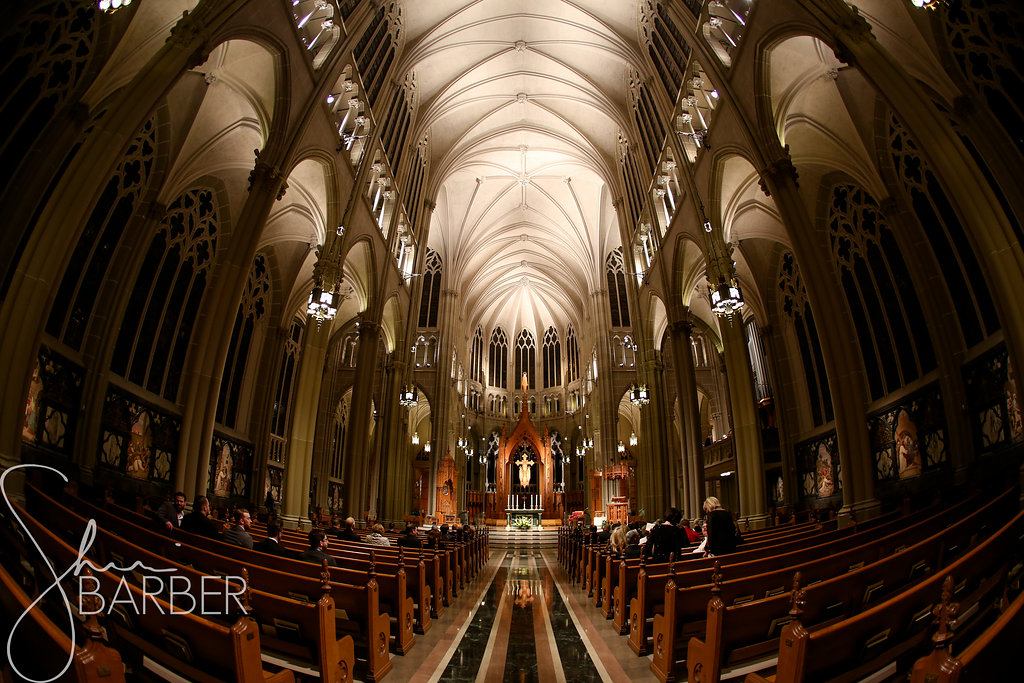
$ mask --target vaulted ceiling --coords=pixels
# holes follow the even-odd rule
[[[637,63],[637,2],[633,0],[433,0],[405,6],[406,48],[401,73],[415,73],[419,136],[428,135],[436,204],[427,245],[441,254],[449,287],[460,293],[464,329],[502,325],[511,333],[524,327],[541,332],[551,323],[562,330],[569,321],[582,326],[608,251],[621,245],[613,202],[618,136],[626,116],[628,67]]]

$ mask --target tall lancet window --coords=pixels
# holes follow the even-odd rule
[[[421,302],[418,323],[419,327],[436,327],[438,318],[442,269],[442,262],[436,251],[428,249],[425,263],[424,280],[421,295]]]
[[[572,382],[579,378],[579,352],[577,338],[574,328],[571,323],[568,327],[566,338],[567,373],[566,382]]]
[[[544,389],[559,386],[561,382],[561,347],[557,331],[553,326],[546,331],[543,342],[543,365]]]
[[[534,389],[536,385],[535,378],[536,354],[536,347],[534,335],[524,328],[518,335],[516,339],[515,358],[515,372],[514,379],[519,382],[523,374],[526,374],[529,388]]]
[[[482,360],[483,349],[482,330],[478,325],[474,334],[471,350],[470,371],[471,379],[483,383],[484,379],[482,369],[483,365]]]
[[[630,320],[626,290],[625,271],[623,266],[622,249],[618,248],[609,253],[606,262],[608,289],[608,294],[611,316],[611,326],[616,327],[625,327],[630,326]]]
[[[490,385],[503,388],[507,387],[508,349],[508,337],[502,328],[496,327],[492,333],[489,346],[489,361],[488,368]]]

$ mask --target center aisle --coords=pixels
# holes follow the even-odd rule
[[[569,587],[552,551],[522,550],[496,550],[479,576],[462,593],[426,636],[417,636],[416,646],[408,656],[391,658],[394,665],[389,680],[420,682],[451,681],[460,683],[485,682],[555,681],[562,683],[609,681],[654,681],[649,669],[650,657],[635,657],[626,644],[576,588]]]

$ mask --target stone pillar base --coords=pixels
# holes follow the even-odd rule
[[[737,524],[741,532],[749,530],[755,530],[764,528],[768,526],[771,520],[771,518],[766,514],[759,514],[755,515],[750,515],[737,519]]]
[[[851,515],[859,522],[874,518],[880,515],[881,511],[881,502],[873,498],[862,501],[858,501],[850,505],[844,505],[837,514],[838,528],[844,528],[850,524]]]
[[[282,514],[279,518],[283,528],[291,530],[308,531],[312,528],[311,522],[306,518],[292,515]]]

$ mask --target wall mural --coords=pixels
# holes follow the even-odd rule
[[[831,431],[820,437],[800,443],[795,449],[802,498],[826,499],[840,494],[842,490],[841,475],[841,463],[835,432]],[[776,499],[782,500],[781,477],[776,486]]]
[[[110,387],[105,398],[99,452],[99,464],[114,470],[134,479],[166,483],[170,482],[180,434],[180,419],[141,403],[135,398]]]
[[[253,450],[251,446],[214,434],[212,446],[208,487],[213,496],[225,498],[230,497],[248,497],[252,471]]]
[[[933,385],[870,417],[867,421],[875,467],[876,481],[903,480],[919,476],[925,471],[948,463],[948,455],[946,447],[945,418],[941,393],[937,385]]]
[[[1021,402],[1016,389],[1015,378],[1016,368],[1012,367],[1005,346],[1001,344],[964,367],[964,379],[974,445],[979,454],[987,454],[1024,441],[1024,425]]]
[[[33,372],[28,394],[25,401],[22,440],[27,443],[70,455],[74,437],[75,417],[81,398],[82,370],[46,347],[41,345]]]

